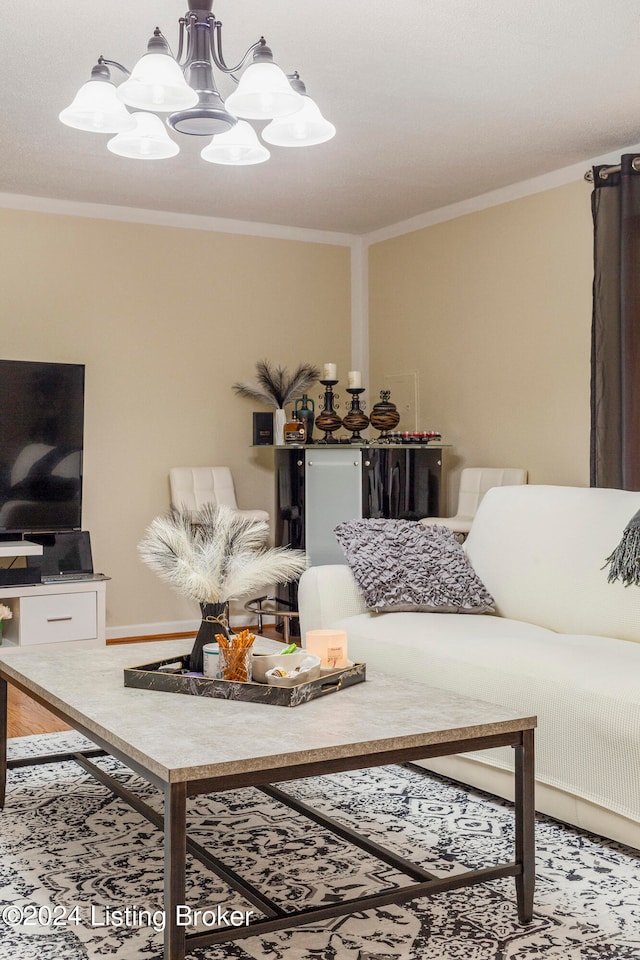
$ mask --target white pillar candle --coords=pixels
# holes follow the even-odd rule
[[[362,388],[362,376],[360,371],[348,371],[348,388]]]
[[[330,668],[341,669],[348,665],[347,635],[345,631],[325,629],[306,631],[305,649],[310,654],[320,657],[322,668]]]
[[[337,367],[335,363],[325,363],[323,367],[323,380],[337,380]]]

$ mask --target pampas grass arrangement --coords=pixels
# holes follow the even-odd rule
[[[267,360],[256,362],[256,384],[237,383],[233,384],[233,389],[241,396],[278,408],[283,408],[289,403],[302,396],[320,376],[320,369],[310,364],[302,364],[290,375],[284,367],[272,366]]]
[[[269,527],[267,521],[248,518],[223,505],[206,504],[199,510],[174,509],[168,515],[159,517],[152,522],[138,548],[141,558],[178,592],[201,603],[222,603],[261,590],[265,585],[287,583],[300,575],[307,566],[305,553],[287,547],[265,548]]]

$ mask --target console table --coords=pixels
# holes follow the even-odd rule
[[[449,444],[325,444],[275,446],[275,544],[305,550],[312,565],[339,563],[344,564],[346,560],[333,532],[338,523],[346,520],[364,518],[417,519],[428,516],[442,516],[445,506],[444,461]],[[293,608],[297,610],[297,583],[290,583],[278,591]],[[299,626],[294,622],[290,633],[297,635]]]
[[[382,445],[320,444],[311,445],[275,446],[275,544],[306,550],[312,564],[345,563],[344,555],[333,534],[336,524],[345,520],[361,518],[417,518],[443,515],[444,505],[443,461],[448,444],[386,444]]]

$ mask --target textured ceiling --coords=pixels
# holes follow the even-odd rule
[[[175,135],[182,149],[176,158],[150,163],[119,158],[107,153],[105,136],[84,133],[62,126],[56,117],[86,79],[99,53],[133,67],[156,24],[175,45],[178,19],[186,10],[185,0],[110,0],[98,4],[81,0],[59,0],[30,9],[12,0],[3,0],[0,9],[0,78],[2,120],[0,136],[0,192],[210,216],[360,234],[640,142],[640,7],[635,0],[537,0],[401,0],[384,4],[379,0],[218,0],[213,9],[222,21],[226,56],[235,61],[263,32],[279,63],[286,71],[299,70],[309,93],[339,130],[334,140],[320,146],[290,150],[274,147],[269,162],[252,167],[223,167],[203,162],[198,155],[206,140]],[[223,95],[232,91],[224,77],[219,84]]]

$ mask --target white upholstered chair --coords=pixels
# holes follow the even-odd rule
[[[269,520],[269,513],[260,509],[240,509],[237,504],[233,478],[229,467],[182,467],[172,468],[169,475],[171,503],[174,508],[184,507],[189,510],[198,510],[206,503],[226,505],[246,517],[258,520]]]
[[[431,524],[447,526],[456,533],[464,537],[469,533],[477,509],[486,492],[492,487],[523,484],[527,484],[527,471],[519,468],[466,468],[461,471],[457,510],[455,516],[445,518],[439,517],[432,517],[422,518],[420,522],[424,524]]]

